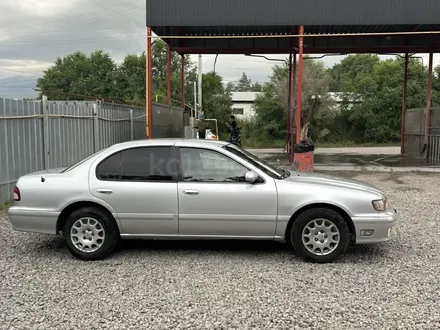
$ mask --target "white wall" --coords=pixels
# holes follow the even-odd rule
[[[232,112],[237,119],[245,120],[248,119],[252,118],[255,114],[254,108],[253,107],[253,103],[233,103],[232,106]],[[236,113],[235,109],[243,109],[243,114],[240,114]]]
[[[236,117],[238,119],[246,120],[252,118],[255,114],[253,106],[254,101],[258,93],[254,92],[233,92],[231,96],[232,96],[232,112]],[[233,110],[242,109],[242,114],[236,113],[238,112]]]

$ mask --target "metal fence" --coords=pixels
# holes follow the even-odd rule
[[[404,153],[419,158],[426,154],[429,163],[440,163],[440,108],[436,107],[437,108],[431,108],[429,134],[428,139],[427,152],[425,152],[425,109],[420,108],[412,109],[408,109],[406,112],[404,142]]]
[[[0,202],[11,198],[11,192],[16,181],[22,175],[44,169],[69,166],[99,150],[120,142],[146,138],[146,129],[145,108],[134,107],[97,101],[31,101],[6,99],[0,98]]]

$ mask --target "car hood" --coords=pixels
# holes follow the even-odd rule
[[[292,171],[290,176],[284,180],[299,183],[318,185],[326,187],[338,187],[346,189],[350,189],[360,191],[365,191],[384,196],[384,193],[378,188],[372,185],[365,182],[353,179],[343,178],[324,174],[311,172],[296,172]]]

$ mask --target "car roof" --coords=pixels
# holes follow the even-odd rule
[[[130,141],[119,143],[114,145],[109,148],[114,149],[120,149],[132,147],[153,146],[176,146],[195,147],[212,148],[221,147],[230,143],[228,142],[216,140],[203,140],[195,139],[173,138],[159,138],[157,139],[146,139]]]

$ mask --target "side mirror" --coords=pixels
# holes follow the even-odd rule
[[[258,174],[252,171],[248,171],[245,175],[245,180],[248,182],[253,184],[254,183],[258,180]]]

